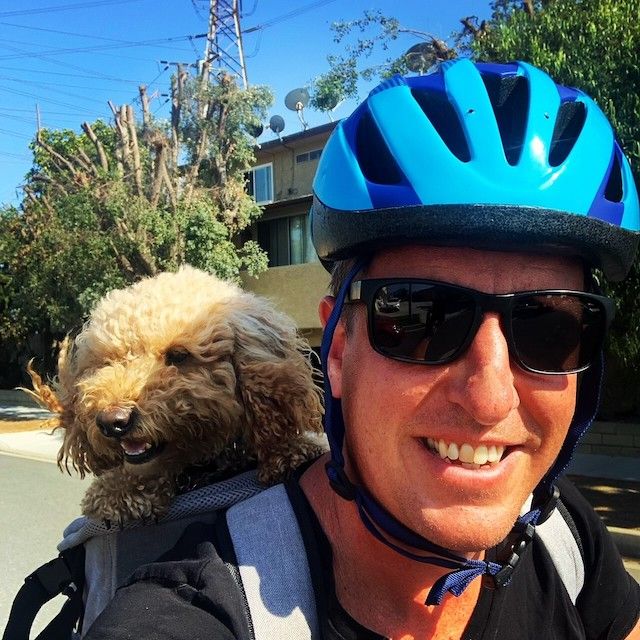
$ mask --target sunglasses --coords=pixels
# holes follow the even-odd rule
[[[389,278],[360,280],[352,282],[347,303],[364,302],[368,311],[368,331],[370,344],[375,351],[391,359],[412,363],[443,364],[452,362],[462,355],[471,343],[481,324],[485,312],[499,312],[511,358],[526,371],[545,374],[565,374],[583,372],[599,357],[606,332],[614,314],[614,302],[608,298],[585,292],[562,290],[544,290],[497,294],[490,294],[446,283],[420,279]]]

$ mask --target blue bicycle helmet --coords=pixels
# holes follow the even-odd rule
[[[545,73],[527,63],[485,64],[463,59],[442,64],[424,77],[393,77],[375,88],[351,116],[337,125],[323,152],[314,183],[314,199],[311,212],[313,240],[319,257],[328,269],[334,260],[356,260],[338,295],[323,336],[322,357],[325,376],[325,426],[332,454],[326,469],[333,488],[345,498],[355,500],[364,524],[375,537],[405,556],[453,569],[432,588],[427,604],[439,603],[447,590],[458,596],[477,575],[490,574],[498,586],[507,584],[523,547],[532,539],[534,526],[544,521],[555,506],[557,491],[553,483],[569,463],[576,445],[592,421],[598,406],[603,364],[583,372],[574,417],[558,459],[534,491],[532,508],[514,526],[517,540],[507,564],[468,561],[410,531],[375,501],[364,486],[354,486],[344,472],[343,442],[345,429],[340,401],[333,398],[326,369],[328,353],[349,284],[375,249],[407,243],[566,254],[581,257],[587,266],[600,268],[608,279],[622,280],[630,270],[640,238],[640,207],[631,168],[606,117],[592,99],[579,90],[558,85]]]
[[[323,152],[315,178],[312,217],[313,240],[319,257],[325,262],[349,258],[380,246],[421,241],[434,245],[463,245],[471,247],[562,252],[583,256],[587,263],[602,269],[609,280],[622,280],[631,266],[640,236],[638,197],[630,167],[608,121],[595,102],[579,90],[556,85],[547,74],[526,63],[502,65],[477,63],[465,59],[441,65],[437,71],[424,76],[404,78],[398,75],[376,87],[350,117],[337,126]]]

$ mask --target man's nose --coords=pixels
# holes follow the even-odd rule
[[[518,407],[520,401],[514,382],[507,342],[500,324],[499,315],[487,312],[470,346],[457,362],[451,373],[453,377],[448,392],[448,399],[462,407],[477,423],[489,426],[498,423],[506,418],[510,412]]]

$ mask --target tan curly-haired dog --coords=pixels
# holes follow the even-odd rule
[[[88,471],[97,476],[81,502],[84,515],[117,523],[160,517],[177,491],[185,489],[198,468],[215,474],[257,464],[258,479],[267,485],[278,482],[304,461],[321,453],[318,443],[307,432],[321,432],[321,402],[309,359],[309,348],[298,335],[293,321],[275,310],[268,301],[192,267],[184,267],[175,273],[164,273],[110,293],[99,302],[82,331],[60,351],[57,379],[49,389],[31,369],[36,398],[57,414],[58,425],[65,429],[63,445],[58,456],[59,467],[72,465],[83,477]]]

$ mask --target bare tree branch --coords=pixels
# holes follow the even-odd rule
[[[139,93],[141,102],[143,122],[143,130],[146,131],[151,125],[151,118],[149,104],[149,100],[145,85],[139,85]]]
[[[533,2],[533,0],[523,0],[523,10],[528,14],[530,18],[534,18],[535,16],[535,10]]]
[[[54,150],[53,148],[43,141],[41,135],[36,135],[36,143],[44,149],[52,158],[60,163],[69,170],[75,180],[84,186],[87,184],[86,176],[82,175],[70,160],[69,160]]]
[[[142,172],[140,158],[140,154],[137,135],[134,111],[132,105],[126,105],[126,121],[128,128],[129,138],[133,162],[134,178],[137,192],[140,197],[144,195],[143,187]]]
[[[108,172],[109,166],[108,160],[103,146],[101,142],[97,137],[95,133],[92,128],[88,122],[83,122],[81,126],[83,130],[96,149],[100,161],[100,165],[104,172]]]

